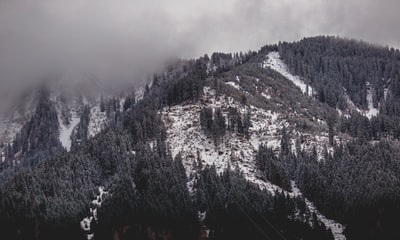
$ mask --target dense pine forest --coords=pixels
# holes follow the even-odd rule
[[[322,215],[342,223],[346,239],[398,239],[400,235],[397,218],[400,214],[400,129],[398,122],[400,115],[400,50],[372,45],[361,41],[321,36],[295,42],[264,46],[257,52],[206,55],[195,60],[180,60],[168,67],[164,73],[154,75],[140,98],[132,91],[122,100],[117,96],[101,98],[99,109],[107,117],[107,126],[98,134],[90,137],[89,130],[91,110],[85,103],[79,113],[79,122],[71,136],[71,150],[64,149],[59,139],[60,129],[55,102],[50,100],[50,93],[44,85],[38,93],[38,103],[32,117],[25,124],[12,142],[4,144],[4,159],[0,164],[0,239],[87,239],[92,233],[96,239],[334,239],[334,233],[306,206],[311,201]],[[193,125],[199,126],[200,131],[215,149],[226,145],[231,137],[239,142],[251,141],[254,134],[255,112],[259,109],[274,111],[289,117],[282,123],[276,136],[278,144],[274,148],[268,140],[258,142],[252,158],[256,179],[277,186],[273,192],[249,180],[235,163],[242,161],[243,156],[231,156],[228,166],[221,170],[218,163],[210,164],[198,154],[190,157],[180,153],[174,155],[168,140],[170,132],[162,114],[175,107],[187,105],[197,106],[199,110]],[[278,52],[290,72],[298,76],[316,92],[311,96],[305,95],[281,74],[273,69],[261,67],[269,52]],[[303,132],[326,133],[328,140],[305,148],[307,140]],[[216,98],[238,103],[238,106],[216,106],[205,94],[205,88],[215,91]],[[92,201],[99,193],[99,185],[107,191],[94,215]],[[82,230],[80,223],[91,211],[95,217],[89,230]],[[380,111],[371,117],[362,113],[370,107],[368,100],[372,95],[372,106]],[[267,98],[259,90],[270,90]],[[294,194],[297,188],[302,194]]]

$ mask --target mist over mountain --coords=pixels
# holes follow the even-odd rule
[[[166,61],[182,58],[194,58],[215,52],[235,52],[255,50],[267,42],[289,41],[298,40],[306,36],[326,34],[346,37],[366,39],[371,42],[383,45],[400,46],[398,32],[390,30],[396,28],[398,20],[398,1],[387,0],[383,2],[354,0],[350,1],[282,1],[276,2],[253,0],[244,2],[235,0],[190,2],[177,0],[167,2],[155,0],[144,2],[121,0],[115,1],[74,0],[68,2],[43,0],[28,2],[21,0],[5,0],[0,2],[0,93],[1,99],[0,112],[8,107],[24,89],[36,85],[48,76],[62,76],[63,81],[70,81],[74,82],[87,76],[93,76],[101,82],[124,83],[128,82],[134,85],[143,85],[154,72],[163,71]]]
[[[319,239],[351,240],[399,239],[400,192],[400,60],[397,1],[321,1],[244,1],[234,0],[210,1],[152,0],[144,2],[123,0],[41,0],[37,1],[5,0],[0,2],[0,239],[36,240],[59,239],[63,240],[156,239],[176,240],[237,239]]]
[[[165,61],[174,58],[192,58],[215,52],[234,52],[256,50],[266,42],[291,41],[300,39],[307,36],[325,34],[360,38],[383,45],[400,46],[398,32],[390,30],[397,26],[398,19],[397,15],[398,1],[388,0],[383,2],[354,0],[350,1],[294,1],[284,1],[274,2],[253,0],[244,2],[235,0],[190,2],[177,0],[167,2],[154,0],[145,2],[121,0],[115,1],[74,0],[68,2],[43,0],[28,2],[21,0],[6,0],[0,2],[0,37],[0,80],[4,89],[38,80],[50,74],[92,74],[103,81],[135,81],[142,82],[143,75],[152,74],[164,66]]]
[[[399,214],[398,203],[400,197],[399,148],[400,50],[374,45],[363,41],[327,36],[317,36],[296,41],[261,46],[260,50],[243,53],[215,53],[195,59],[170,62],[164,72],[152,74],[147,85],[114,90],[92,78],[70,85],[61,80],[44,82],[24,94],[2,119],[0,127],[0,234],[10,239],[54,239],[99,239],[128,238],[151,239],[155,237],[173,239],[396,239],[400,234],[394,223]]]

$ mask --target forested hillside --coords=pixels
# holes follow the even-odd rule
[[[400,147],[399,143],[400,51],[353,40],[321,36],[290,43],[264,46],[257,52],[206,55],[198,59],[175,61],[162,73],[155,74],[143,89],[116,96],[99,95],[95,101],[80,100],[74,106],[62,103],[45,86],[41,89],[36,107],[30,119],[24,123],[12,142],[1,143],[3,154],[0,165],[0,238],[9,239],[233,239],[398,239],[400,235],[397,218],[400,214]]]

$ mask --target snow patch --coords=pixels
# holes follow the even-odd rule
[[[388,91],[389,89],[388,88],[384,88],[384,100],[388,99],[387,98]]]
[[[308,210],[316,215],[319,221],[323,222],[326,226],[327,227],[331,230],[335,240],[346,240],[346,238],[344,234],[343,233],[345,229],[345,227],[341,224],[333,220],[327,218],[322,214],[318,211],[314,204],[306,198],[305,199],[306,205]],[[294,196],[301,196],[303,195],[301,191],[296,185],[294,181],[291,181],[292,188],[292,192],[291,195]]]
[[[237,89],[238,90],[240,90],[240,86],[235,82],[229,81],[230,82],[226,82],[226,84],[231,86]]]
[[[136,102],[137,101],[139,101],[143,99],[145,90],[143,87],[140,87],[134,94]]]
[[[0,143],[7,144],[12,144],[12,143],[16,136],[21,130],[23,126],[30,118],[30,116],[25,118],[25,117],[20,116],[17,112],[11,116],[3,120],[0,124]]]
[[[206,211],[202,212],[199,211],[198,214],[198,218],[200,222],[203,222],[206,218]]]
[[[302,77],[296,76],[291,74],[286,65],[281,59],[279,52],[271,52],[267,55],[267,59],[263,62],[262,67],[265,68],[269,67],[270,68],[278,72],[293,83],[294,84],[301,89],[302,93],[307,95],[309,96],[313,96],[314,92],[314,90],[304,82],[301,78]]]
[[[268,100],[271,99],[271,95],[268,94],[264,92],[262,92],[261,95]]]
[[[204,104],[195,104],[183,106],[179,105],[169,108],[163,109],[162,114],[163,121],[167,127],[167,142],[174,157],[181,152],[185,168],[189,177],[193,169],[193,164],[197,159],[197,150],[203,165],[215,165],[218,172],[222,172],[228,165],[237,166],[244,172],[250,174],[254,173],[255,165],[253,157],[261,143],[266,143],[271,147],[275,149],[279,148],[280,138],[279,132],[286,121],[280,118],[279,114],[254,107],[243,106],[232,98],[227,96],[217,97],[214,90],[205,87],[203,99],[200,101]],[[205,106],[215,108],[221,108],[223,115],[227,115],[229,107],[235,107],[242,113],[249,111],[251,114],[250,140],[233,133],[225,135],[223,144],[215,145],[214,141],[206,136],[201,129],[199,122],[200,109]]]
[[[97,222],[98,220],[97,213],[97,209],[102,206],[101,205],[104,199],[104,197],[109,193],[103,189],[105,188],[101,186],[98,189],[98,194],[95,198],[91,203],[90,212],[89,216],[82,219],[80,223],[81,229],[85,232],[86,236],[86,239],[90,240],[94,238],[94,233],[92,232],[91,225],[93,221]]]
[[[269,190],[273,195],[276,191],[283,192],[289,196],[294,197],[302,195],[301,191],[293,184],[293,192],[288,192],[273,184],[267,181],[260,179],[255,164],[255,155],[260,144],[266,144],[276,152],[280,150],[281,129],[285,126],[288,130],[289,124],[281,114],[252,106],[246,106],[240,103],[231,97],[225,95],[217,96],[214,90],[205,86],[203,95],[197,104],[177,105],[169,108],[165,108],[161,111],[161,115],[166,127],[167,137],[167,143],[171,150],[173,157],[180,153],[182,157],[187,176],[191,177],[196,175],[196,161],[201,161],[203,165],[214,165],[218,173],[222,172],[229,166],[240,170],[244,177],[249,181],[257,185],[262,189]],[[223,140],[223,143],[216,145],[213,140],[207,137],[201,129],[199,118],[200,112],[203,107],[221,108],[222,114],[226,117],[229,107],[236,107],[241,113],[250,112],[250,120],[252,125],[249,129],[250,135],[249,139],[233,133],[227,133]],[[324,224],[331,229],[336,239],[340,240],[344,240],[343,229],[340,224],[326,218],[321,214],[317,210],[312,202],[305,200],[309,211],[315,213]],[[302,133],[294,131],[294,134],[302,134],[304,142],[301,147],[310,151],[315,146],[322,152],[323,147],[323,143],[327,143],[328,139],[327,134],[318,136],[313,133]],[[187,184],[190,194],[194,193],[193,186],[196,178],[192,178]],[[199,213],[199,219],[205,216]],[[292,145],[294,145],[293,139],[291,139]]]
[[[349,110],[352,111],[356,111],[370,119],[374,116],[377,116],[379,113],[379,109],[374,107],[373,102],[373,89],[370,83],[368,82],[366,83],[367,91],[367,97],[366,95],[368,105],[368,109],[366,110],[362,110],[355,105],[347,94],[345,88],[344,91],[344,97],[346,101]],[[384,97],[386,101],[386,98],[388,89],[386,87],[384,90]],[[342,110],[341,112],[338,108],[337,110],[341,116],[342,115],[343,115]],[[343,116],[350,117],[348,114]]]
[[[351,110],[354,110],[358,112],[361,112],[361,110],[355,105],[347,94],[344,95],[344,96],[347,104],[349,108],[350,106]]]
[[[362,110],[357,107],[350,98],[346,92],[348,91],[345,88],[344,90],[344,96],[347,106],[348,107],[350,111],[355,111],[361,113],[362,113]]]
[[[62,145],[67,151],[69,151],[71,147],[72,142],[71,137],[72,133],[74,129],[78,124],[80,122],[80,118],[75,110],[72,110],[71,112],[71,116],[72,116],[70,121],[68,125],[64,124],[61,118],[59,113],[57,114],[60,127],[60,133],[59,138]]]
[[[90,120],[88,126],[88,133],[89,137],[93,137],[95,136],[102,131],[107,124],[107,117],[106,112],[101,112],[100,108],[101,107],[97,105],[92,108],[91,107],[90,116]]]
[[[372,91],[373,91],[371,84],[368,82],[366,83],[367,89],[367,96],[368,110],[364,111],[365,116],[369,118],[370,120],[373,116],[377,116],[379,112],[379,110],[378,109],[374,107],[373,102],[373,95]]]

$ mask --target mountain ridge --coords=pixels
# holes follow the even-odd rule
[[[260,51],[243,54],[227,54],[219,53],[180,63],[153,78],[143,91],[129,93],[126,97],[112,96],[106,100],[101,98],[90,101],[81,96],[72,99],[72,104],[62,104],[61,97],[46,95],[42,105],[52,109],[54,131],[49,142],[34,130],[38,123],[48,122],[37,109],[28,124],[22,128],[31,139],[23,137],[4,148],[0,184],[0,221],[11,228],[2,230],[12,238],[20,230],[27,239],[32,232],[38,234],[31,226],[37,224],[42,233],[40,240],[54,235],[58,223],[62,223],[75,234],[71,238],[92,237],[108,240],[113,234],[150,239],[151,235],[173,239],[197,239],[200,225],[207,230],[206,236],[221,239],[239,239],[252,231],[254,239],[262,239],[266,236],[285,237],[289,239],[357,239],[368,234],[361,230],[367,225],[373,230],[372,238],[396,236],[398,232],[387,223],[393,216],[385,212],[374,218],[375,209],[388,208],[396,212],[395,204],[400,193],[396,187],[400,177],[397,167],[399,150],[396,146],[399,135],[396,125],[397,80],[393,80],[387,86],[380,76],[396,76],[397,52],[383,48],[369,48],[364,45],[335,38],[317,37],[290,43],[264,46]],[[89,206],[99,187],[110,193],[101,200],[105,202],[96,209],[96,219],[81,231],[78,224],[92,211]],[[373,66],[377,61],[388,66],[370,68],[378,70],[370,80],[357,82],[365,74],[355,71],[347,74],[345,66]],[[316,49],[322,48],[331,49],[338,46],[354,50],[339,49],[326,61]],[[58,145],[54,153],[43,147],[34,148],[32,154],[23,150],[36,141],[46,147],[51,143]],[[383,221],[390,230],[383,231],[371,223],[377,220]],[[374,189],[372,193],[358,192],[356,182],[364,192],[366,181]],[[239,227],[230,216],[243,222],[243,233],[233,230]],[[3,164],[21,156],[21,166]],[[342,61],[341,52],[350,51],[353,57]],[[360,87],[354,91],[342,90],[345,84]],[[370,52],[378,54],[376,58],[360,60]],[[328,79],[339,78],[325,86],[323,75]],[[265,218],[277,225],[279,230],[265,223]],[[23,216],[24,222],[15,221],[17,214]],[[378,177],[371,166],[383,173]],[[257,199],[254,203],[245,196],[252,196]],[[394,183],[389,187],[382,187],[382,183]],[[370,215],[360,220],[359,213]],[[24,156],[36,156],[34,161]],[[371,207],[363,212],[363,205]]]

